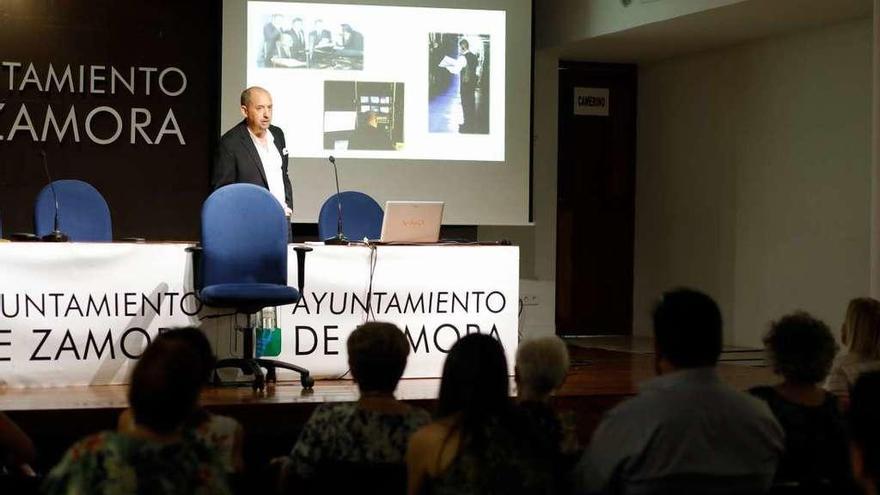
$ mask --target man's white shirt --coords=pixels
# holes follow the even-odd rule
[[[259,140],[249,128],[248,131],[256,148],[263,167],[270,193],[276,198],[286,212],[287,208],[284,185],[282,174],[282,158],[274,144],[274,135],[267,129],[265,133],[266,137],[266,146]]]

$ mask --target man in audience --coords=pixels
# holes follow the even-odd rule
[[[860,375],[851,393],[851,401],[849,415],[851,438],[851,447],[853,471],[856,478],[862,485],[866,494],[874,495],[880,492],[878,488],[880,481],[880,371],[873,371]]]
[[[783,445],[783,432],[765,403],[723,384],[715,369],[722,347],[722,319],[717,305],[708,295],[692,290],[680,289],[666,293],[653,311],[655,346],[655,366],[659,376],[643,384],[637,396],[617,406],[606,414],[575,471],[576,493],[676,493],[731,494],[764,493],[771,484]]]

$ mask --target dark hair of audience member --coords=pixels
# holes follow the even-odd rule
[[[168,338],[156,338],[143,352],[132,373],[129,391],[129,402],[133,412],[135,422],[139,425],[160,434],[174,433],[193,413],[197,406],[199,393],[204,381],[203,368],[197,352],[188,344]]]
[[[159,334],[156,338],[158,340],[168,340],[180,342],[191,347],[192,350],[196,352],[202,371],[202,376],[205,384],[209,382],[213,374],[216,362],[216,358],[211,347],[210,343],[204,333],[198,327],[178,327]]]
[[[495,338],[478,333],[468,335],[460,339],[451,349],[444,364],[438,401],[438,416],[442,418],[454,416],[458,417],[453,429],[461,434],[462,444],[469,442],[478,448],[481,440],[480,429],[492,417],[503,417],[511,411],[511,403],[509,397],[509,382],[507,362],[502,346]]]
[[[348,359],[352,374],[361,392],[382,392],[393,393],[404,371],[410,350],[407,339],[401,330],[393,324],[384,322],[368,322],[356,328],[350,335],[347,342]]]
[[[873,371],[862,374],[857,380],[850,395],[851,399],[848,417],[849,421],[851,438],[861,457],[861,477],[868,477],[875,486],[880,482],[880,371]]]
[[[665,293],[654,309],[652,313],[656,348],[659,354],[677,368],[690,368],[716,366],[722,348],[722,320],[719,308],[713,299],[706,294],[690,289],[677,289]]]
[[[824,380],[828,374],[837,351],[837,345],[828,325],[804,312],[797,312],[772,323],[769,331],[763,339],[775,372],[780,375],[788,382],[802,384],[815,384]]]

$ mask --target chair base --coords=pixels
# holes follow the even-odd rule
[[[223,383],[216,371],[223,368],[237,368],[244,374],[249,375],[253,375],[254,379],[250,382],[242,382],[234,384],[250,384],[254,390],[263,390],[267,384],[272,384],[277,383],[277,376],[276,369],[279,368],[294,371],[300,374],[300,383],[304,389],[312,389],[314,385],[315,381],[310,375],[309,371],[299,366],[280,361],[257,358],[230,358],[220,360],[215,364],[214,385],[223,385],[230,384],[229,382]],[[265,367],[265,373],[262,371]]]
[[[254,334],[252,328],[238,329],[244,333],[244,357],[221,359],[214,365],[215,371],[213,377],[214,385],[225,385],[220,379],[217,370],[223,368],[236,368],[246,375],[253,375],[254,379],[250,384],[255,391],[263,391],[267,383],[277,383],[276,368],[286,369],[299,373],[302,387],[307,390],[311,390],[315,382],[307,369],[293,364],[275,360],[258,358],[254,358]],[[263,368],[267,369],[264,375]],[[241,382],[242,385],[249,382]]]

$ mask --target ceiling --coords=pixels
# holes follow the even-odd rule
[[[871,16],[873,9],[873,0],[750,0],[637,27],[631,29],[570,43],[559,48],[560,59],[571,60],[605,62],[646,62],[743,43],[749,41]]]

